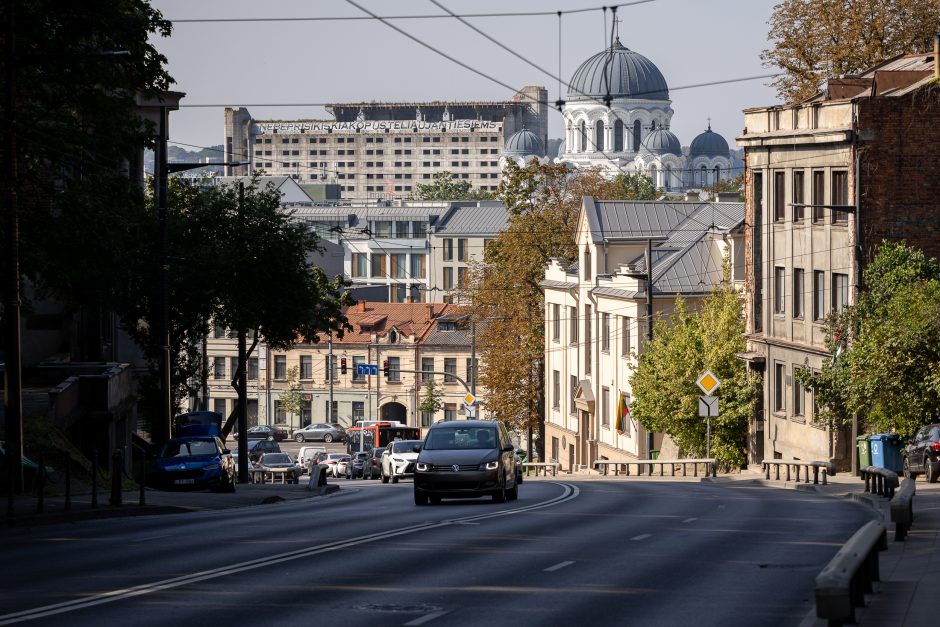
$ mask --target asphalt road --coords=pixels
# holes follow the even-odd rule
[[[0,541],[0,624],[67,625],[422,625],[745,625],[797,625],[813,608],[813,578],[838,548],[872,514],[858,505],[801,492],[723,484],[560,480],[525,482],[517,502],[497,505],[489,501],[446,501],[440,506],[414,507],[410,481],[395,485],[358,481],[342,482],[342,492],[327,497],[246,508],[171,516],[103,520],[33,529],[9,529]]]

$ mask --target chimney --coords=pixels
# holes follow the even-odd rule
[[[359,301],[356,306],[356,311],[361,312],[365,312],[367,311],[366,306],[366,302],[364,301]]]
[[[427,305],[428,315],[428,320],[433,320],[435,316],[434,311],[434,306],[433,304],[429,304]]]
[[[940,80],[940,33],[936,33],[934,39],[934,50],[933,54],[934,72],[934,80]]]

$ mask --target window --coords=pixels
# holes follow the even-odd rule
[[[833,171],[831,177],[831,205],[848,205],[848,179],[846,171]],[[835,224],[843,224],[847,223],[848,217],[848,212],[832,209],[832,222]]]
[[[324,405],[324,411],[325,415],[329,416],[328,421],[331,422],[337,422],[338,416],[338,401],[334,400],[332,403],[332,410],[331,412],[330,402],[327,398]]]
[[[781,267],[775,267],[774,272],[774,314],[783,314],[785,310],[785,268]]]
[[[560,304],[554,303],[556,304],[552,304],[552,341],[558,342],[560,338]]]
[[[793,303],[792,314],[794,318],[802,319],[804,315],[804,270],[801,268],[793,268]]]
[[[328,354],[324,356],[324,364],[325,378],[327,381],[331,380],[336,380],[337,376],[337,356]]]
[[[444,383],[456,383],[456,378],[452,375],[456,375],[457,371],[457,358],[444,358],[444,370],[445,374]]]
[[[606,312],[602,314],[602,351],[609,354],[610,348],[610,315]]]
[[[214,327],[213,335],[214,339],[226,339],[226,328],[217,324]]]
[[[578,380],[576,375],[570,375],[569,379],[570,391],[569,414],[576,414],[576,402],[575,402],[578,385]]]
[[[585,305],[584,331],[585,343],[584,341],[585,351],[585,366],[584,368],[585,374],[591,374],[592,348],[592,335],[591,331],[592,323],[592,310],[591,305]]]
[[[443,257],[444,261],[453,261],[453,239],[443,239]]]
[[[259,363],[257,357],[252,357],[248,359],[247,366],[247,380],[252,381],[257,381],[259,376]]]
[[[351,273],[353,277],[368,277],[368,254],[364,253],[352,253],[352,262]]]
[[[394,278],[407,278],[407,255],[402,253],[397,253],[389,255],[390,259],[391,276]]]
[[[622,152],[624,147],[624,126],[622,121],[618,119],[615,121],[614,128],[614,152]]]
[[[621,317],[621,356],[629,356],[631,351],[632,318],[627,317]]]
[[[602,120],[598,120],[595,124],[595,151],[604,151],[604,124]]]
[[[392,233],[392,221],[377,221],[373,223],[374,225],[373,232],[375,237],[380,238],[390,238]]]
[[[365,356],[352,356],[352,382],[365,382],[365,374],[358,374],[358,366],[365,364]]]
[[[411,278],[426,278],[426,255],[422,254],[413,254],[411,256],[411,268],[410,270]]]
[[[226,379],[226,357],[215,357],[214,362],[213,371],[214,379]]]
[[[389,365],[389,374],[388,381],[393,382],[401,382],[400,361],[400,357],[388,357]]]
[[[412,221],[412,237],[417,238],[423,238],[427,236],[428,223],[421,221]]]
[[[445,403],[444,408],[444,421],[452,421],[456,420],[456,411],[457,407],[455,403]]]
[[[300,368],[299,378],[302,380],[310,380],[313,378],[312,369],[312,355],[300,355]]]
[[[219,398],[213,400],[213,410],[216,412],[221,414],[225,417],[227,417],[226,411],[227,399],[217,399]]]
[[[274,355],[274,380],[286,380],[286,355]]]
[[[773,213],[775,222],[783,222],[785,219],[785,172],[774,172],[774,204]]]
[[[823,205],[825,204],[825,173],[822,171],[813,171],[812,176],[812,222],[818,223],[823,221],[825,213]]]
[[[569,344],[578,344],[578,319],[576,307],[569,307]]]
[[[429,382],[433,382],[434,378],[434,357],[422,357],[421,362],[421,381],[425,383]]]
[[[453,267],[444,267],[443,270],[443,289],[448,290],[453,289],[454,285]]]
[[[581,121],[578,128],[579,130],[579,151],[584,153],[587,149],[587,138],[586,125],[584,121]]]
[[[460,288],[464,287],[466,285],[466,281],[467,267],[457,267],[457,287]]]
[[[832,310],[840,314],[849,302],[848,275],[840,273],[832,273]]]
[[[358,420],[364,420],[364,401],[352,401],[352,420],[354,424]]]
[[[590,250],[586,248],[583,254],[583,261],[584,265],[583,272],[583,278],[586,282],[591,280],[591,255]]]
[[[794,365],[793,372],[793,409],[792,413],[794,417],[803,417],[805,414],[805,389],[797,376],[797,373],[800,369]]]
[[[468,252],[467,254],[468,244],[468,239],[457,239],[458,249],[458,261],[466,262],[468,258]]]
[[[822,321],[825,317],[826,313],[825,308],[825,282],[824,278],[825,274],[823,271],[813,271],[813,319],[816,321]]]
[[[287,419],[287,413],[280,401],[276,399],[274,402],[274,409],[275,423],[286,423]]]
[[[781,363],[774,363],[774,412],[785,412],[785,364]]]
[[[408,238],[410,234],[410,221],[396,221],[394,225],[395,227],[395,238]]]
[[[641,142],[641,123],[639,120],[635,120],[633,126],[633,151],[635,152],[639,151],[640,146]]]
[[[383,278],[387,277],[386,266],[386,258],[385,254],[377,253],[373,253],[371,259],[371,276],[375,278]]]
[[[431,425],[433,421],[433,413],[429,412],[421,411],[421,426],[426,427]]]
[[[610,388],[606,387],[602,387],[601,398],[601,426],[610,429]]]
[[[805,217],[805,207],[801,206],[805,201],[804,190],[804,172],[800,170],[793,171],[792,199],[793,205],[793,222],[802,222]]]

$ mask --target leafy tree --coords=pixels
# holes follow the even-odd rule
[[[299,385],[299,368],[295,366],[288,369],[286,373],[286,381],[288,388],[286,392],[282,392],[279,396],[280,405],[287,414],[300,414],[304,406],[308,403]]]
[[[940,30],[940,3],[915,0],[784,0],[776,5],[770,19],[768,38],[774,46],[761,54],[764,65],[778,68],[784,73],[774,81],[779,96],[789,102],[799,102],[815,94],[824,79],[858,72],[899,54],[925,52],[931,49],[934,34]]]
[[[481,363],[479,381],[487,390],[488,396],[484,401],[488,411],[514,430],[532,428],[541,434],[544,429],[544,295],[540,285],[548,260],[558,257],[572,263],[576,257],[575,231],[583,197],[589,195],[598,198],[620,198],[624,193],[622,186],[608,179],[600,169],[572,169],[560,164],[541,164],[534,160],[522,167],[509,160],[504,169],[498,195],[511,214],[507,230],[488,244],[483,262],[472,269],[463,297],[473,304],[472,314],[477,324],[477,340]]]
[[[446,170],[434,175],[433,182],[429,184],[418,184],[415,195],[418,200],[439,200],[443,201],[456,200],[489,200],[494,198],[493,194],[485,190],[473,190],[469,181],[459,179]]]
[[[651,200],[657,198],[657,190],[653,181],[650,177],[642,173],[638,172],[636,173],[622,173],[615,176],[612,182],[615,187],[620,189],[612,190],[614,197],[621,200]]]
[[[713,184],[707,187],[707,190],[716,194],[720,192],[736,192],[743,193],[744,185],[744,173],[742,172],[732,179],[720,179]]]
[[[438,385],[433,381],[428,381],[425,386],[424,393],[418,408],[419,411],[428,413],[433,415],[442,409],[444,405],[442,399],[442,391]]]
[[[859,414],[868,430],[911,434],[940,415],[940,265],[936,260],[926,258],[922,252],[900,243],[884,242],[864,272],[865,289],[860,295],[857,304],[827,319],[827,345],[833,356],[825,359],[819,373],[799,372],[799,379],[815,391],[821,420],[832,426],[846,425],[855,414]]]
[[[677,299],[675,310],[671,316],[658,320],[654,329],[653,340],[639,357],[638,366],[631,380],[633,398],[630,414],[648,430],[665,432],[670,435],[683,452],[694,457],[703,457],[706,451],[706,420],[698,416],[698,399],[701,393],[695,382],[704,370],[711,370],[722,383],[717,394],[720,405],[719,416],[711,418],[711,455],[727,465],[735,467],[745,462],[745,444],[748,420],[753,413],[757,399],[759,380],[735,354],[745,350],[744,325],[740,295],[728,282],[727,278],[705,298],[700,311],[690,311],[683,299]]]

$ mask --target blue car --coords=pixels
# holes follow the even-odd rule
[[[167,490],[181,489],[196,490],[212,489],[216,491],[235,492],[236,472],[233,457],[218,438],[213,436],[186,436],[172,438],[164,445],[157,457],[148,475],[148,483],[155,488]]]

